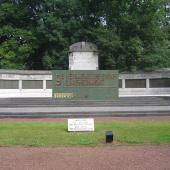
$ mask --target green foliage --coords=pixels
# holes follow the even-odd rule
[[[26,16],[28,13],[26,9],[22,9],[21,7],[16,4],[9,2],[5,2],[1,4],[0,5],[0,24],[2,25],[0,28],[0,68],[6,69],[10,68],[11,69],[25,69],[27,68],[26,64],[28,59],[30,55],[34,53],[34,49],[36,48],[36,38],[33,33],[34,32],[29,29],[29,23],[28,25],[27,20]]]
[[[68,49],[71,44],[80,41],[89,41],[95,43],[99,49],[100,69],[108,69],[131,70],[132,68],[143,69],[152,69],[164,67],[170,67],[170,6],[168,0],[140,1],[132,0],[60,0],[32,0],[28,1],[24,0],[1,0],[0,5],[0,68],[34,69],[67,69],[68,65]]]
[[[144,68],[150,70],[159,69],[157,68],[168,67],[166,68],[170,67],[170,49],[166,48],[163,48],[163,47],[159,49],[159,47],[152,52],[153,53],[149,53],[145,55],[144,54],[142,68]]]
[[[10,26],[5,26],[1,28],[0,29],[0,37],[5,39],[5,40],[1,42],[0,51],[0,68],[7,69],[7,68],[16,69],[26,69],[26,62],[30,55],[30,54],[34,52],[34,43],[36,40],[37,39],[33,36],[31,31],[17,28],[14,28]]]

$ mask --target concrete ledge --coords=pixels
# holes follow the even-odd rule
[[[78,117],[104,117],[109,116],[117,117],[144,116],[170,116],[170,106],[156,107],[158,106],[152,107],[154,106],[150,107],[101,107],[87,107],[71,107],[63,108],[65,107],[55,108],[47,108],[49,107],[39,108],[0,108],[0,118],[56,118],[54,117],[59,118]]]

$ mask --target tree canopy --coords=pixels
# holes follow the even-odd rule
[[[81,41],[91,42],[97,45],[99,50],[99,55],[100,69],[109,69],[130,70],[134,68],[137,69],[152,69],[166,67],[170,67],[170,4],[168,0],[28,0],[0,0],[0,68],[7,69],[68,69],[68,49],[71,44]]]

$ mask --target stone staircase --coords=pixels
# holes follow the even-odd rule
[[[170,97],[121,97],[116,100],[112,101],[100,101],[78,100],[58,100],[50,98],[0,98],[0,118],[29,118],[52,117],[77,117],[112,116],[137,116],[160,115],[170,115]]]
[[[99,101],[79,100],[60,100],[49,98],[1,98],[0,101],[0,108],[3,107],[62,107],[83,107],[94,107],[113,106],[122,106],[120,107],[127,106],[170,106],[170,97],[121,97],[116,100],[112,101]]]

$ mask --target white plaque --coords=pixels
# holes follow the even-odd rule
[[[93,118],[89,118],[85,119],[86,118],[82,119],[68,119],[68,131],[94,131],[94,120]]]

